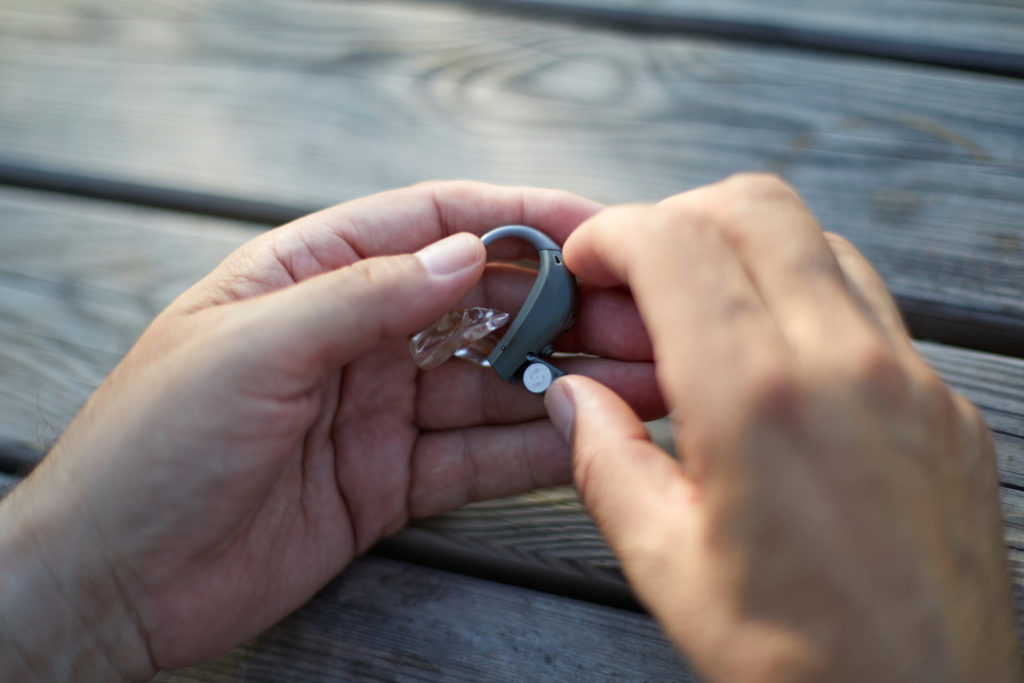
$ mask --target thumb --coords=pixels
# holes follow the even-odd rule
[[[545,404],[552,422],[571,444],[575,483],[583,503],[616,554],[642,600],[654,576],[646,576],[648,569],[664,565],[658,560],[678,551],[681,531],[694,507],[694,488],[676,461],[652,443],[640,419],[619,396],[594,380],[578,375],[569,375],[557,380],[546,393]]]
[[[427,246],[416,253],[369,258],[340,269],[317,276],[273,295],[275,328],[287,337],[282,340],[289,353],[307,355],[341,365],[367,351],[383,339],[412,334],[431,324],[455,306],[481,278],[487,254],[479,238],[469,233],[458,233]]]

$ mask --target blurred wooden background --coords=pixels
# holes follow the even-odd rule
[[[826,227],[849,237],[870,257],[895,292],[926,357],[958,389],[981,406],[999,449],[1008,545],[1018,585],[1024,585],[1024,84],[1024,7],[1016,0],[790,0],[765,4],[754,0],[369,2],[330,0],[0,1],[0,470],[13,482],[41,457],[85,399],[161,307],[254,232],[319,207],[425,179],[455,177],[565,188],[607,202],[655,200],[740,170],[773,170],[797,186]],[[648,617],[637,612],[614,559],[567,488],[482,504],[414,526],[356,565],[295,616],[212,665],[173,676],[181,680],[382,678],[568,680],[678,678],[689,676]]]

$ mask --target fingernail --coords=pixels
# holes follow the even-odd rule
[[[569,382],[562,380],[558,380],[550,386],[545,395],[545,406],[552,424],[563,437],[567,443],[571,443],[572,430],[574,422],[575,408]]]
[[[450,276],[477,264],[481,259],[484,251],[479,238],[469,233],[457,233],[423,248],[415,254],[430,274],[437,276]]]

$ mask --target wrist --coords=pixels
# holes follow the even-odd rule
[[[155,673],[145,641],[121,582],[93,536],[87,532],[86,510],[70,516],[68,490],[52,486],[49,468],[43,466],[0,504],[0,639],[12,655],[0,660],[0,680],[146,680]]]

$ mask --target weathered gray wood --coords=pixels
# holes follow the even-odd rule
[[[552,5],[649,14],[658,17],[692,17],[841,34],[858,34],[877,39],[970,47],[1024,55],[1024,5],[1013,0],[982,2],[975,0],[788,0],[765,2],[754,0],[568,0],[521,0],[510,4],[541,9]],[[487,8],[488,0],[474,0],[474,4]]]
[[[992,432],[1000,459],[1001,480],[1009,485],[1024,491],[1024,361],[986,354],[965,352],[951,347],[922,343],[917,346],[927,360],[945,380],[979,407]]]
[[[241,224],[61,197],[48,194],[0,189],[0,405],[0,454],[9,462],[27,464],[48,450],[85,399],[117,363],[151,319],[179,293],[211,269],[236,246],[256,232]]]
[[[346,680],[375,681],[611,681],[696,680],[650,617],[378,558],[367,557],[357,561],[302,609],[255,639],[206,666],[160,675],[157,681],[327,681]]]
[[[414,522],[412,526],[385,543],[387,553],[444,568],[552,591],[596,602],[618,606],[636,605],[617,560],[581,506],[573,488],[562,487],[504,499],[473,504],[436,518]],[[1004,521],[1004,534],[1022,642],[1024,648],[1024,491],[1004,486],[1000,491]]]
[[[937,306],[939,319],[965,321],[959,336],[984,333],[977,321],[1015,331],[1000,347],[1008,351],[1024,334],[1024,82],[874,61],[818,56],[696,39],[644,38],[472,11],[463,6],[410,3],[265,2],[256,10],[245,0],[180,3],[17,3],[0,4],[0,96],[0,147],[6,160],[161,185],[299,205],[319,205],[430,177],[461,176],[504,182],[561,186],[607,201],[657,198],[746,168],[780,171],[802,191],[825,225],[852,238],[876,264],[903,302],[923,317]]]

